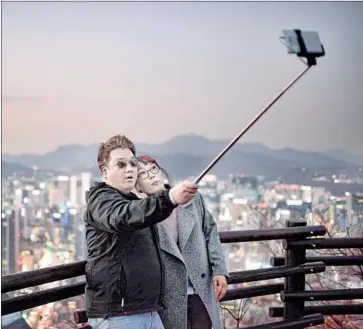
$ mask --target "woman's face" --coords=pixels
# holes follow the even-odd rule
[[[138,176],[136,186],[137,190],[144,193],[148,195],[152,195],[159,191],[165,189],[164,182],[164,175],[160,169],[157,165],[153,163],[149,163],[145,164],[139,161]]]

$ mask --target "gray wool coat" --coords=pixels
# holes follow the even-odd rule
[[[202,196],[198,193],[194,199],[188,203],[177,208],[177,214],[179,237],[179,248],[165,227],[162,223],[157,224],[162,252],[162,257],[165,265],[165,292],[164,303],[167,308],[159,313],[166,329],[187,329],[187,298],[188,276],[190,279],[194,288],[206,307],[212,321],[213,329],[221,329],[221,324],[219,314],[219,304],[216,299],[212,280],[215,275],[220,275],[229,276],[226,265],[223,251],[216,224],[212,216],[207,210]]]

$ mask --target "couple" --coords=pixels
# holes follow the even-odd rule
[[[218,302],[225,295],[227,287],[226,279],[228,275],[216,223],[206,208],[202,197],[198,192],[198,186],[188,180],[171,187],[164,184],[165,172],[152,157],[144,156],[136,158],[135,145],[124,136],[116,135],[100,145],[98,156],[98,164],[105,182],[95,184],[87,194],[87,208],[85,213],[86,237],[88,253],[86,268],[86,309],[89,323],[93,329],[202,329],[220,329]],[[135,190],[146,197],[140,198],[134,193]]]

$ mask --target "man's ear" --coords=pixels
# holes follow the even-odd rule
[[[102,174],[105,179],[107,179],[107,170],[106,166],[102,166],[101,169]]]

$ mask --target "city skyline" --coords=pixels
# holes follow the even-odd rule
[[[318,31],[327,53],[309,73],[248,133],[242,142],[257,142],[273,148],[289,147],[306,150],[343,149],[355,153],[362,153],[363,95],[360,90],[363,83],[363,68],[359,64],[363,54],[363,44],[356,41],[363,26],[360,13],[363,9],[363,3],[122,3],[95,3],[7,2],[2,5],[2,77],[3,153],[19,154],[24,153],[42,154],[67,144],[88,144],[99,142],[116,133],[125,134],[137,143],[162,143],[177,135],[192,133],[212,139],[231,139],[290,81],[304,68],[296,56],[288,55],[286,49],[278,40],[282,29],[297,28]]]

